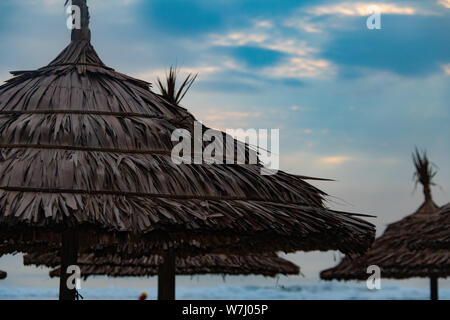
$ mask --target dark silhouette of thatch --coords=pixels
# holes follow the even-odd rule
[[[323,204],[324,193],[309,184],[301,177],[280,172],[273,176],[261,176],[257,165],[175,165],[170,157],[174,143],[170,138],[172,131],[179,127],[191,129],[194,117],[183,108],[169,103],[151,91],[148,83],[119,73],[103,64],[86,36],[74,38],[76,39],[48,66],[35,71],[13,72],[16,76],[0,88],[0,124],[2,152],[0,190],[0,225],[5,239],[38,239],[51,240],[59,238],[59,233],[69,227],[82,229],[89,236],[98,238],[113,231],[156,234],[161,243],[205,236],[207,240],[225,235],[251,235],[280,249],[288,250],[339,249],[345,252],[361,252],[370,244],[373,233],[373,226],[351,215],[327,210]],[[276,237],[281,237],[280,241],[272,241]]]
[[[46,245],[48,249],[62,248],[62,260],[76,265],[77,251],[85,252],[94,246],[129,245],[137,254],[154,253],[201,251],[207,253],[219,247],[241,252],[262,251],[330,250],[337,249],[345,253],[362,253],[369,247],[374,237],[374,226],[354,215],[330,210],[324,206],[325,193],[307,183],[303,177],[280,172],[272,176],[260,175],[261,165],[234,164],[230,165],[188,164],[177,165],[171,160],[172,149],[177,143],[170,140],[174,129],[183,128],[192,133],[195,119],[187,110],[166,100],[150,90],[150,84],[117,72],[103,63],[90,43],[89,17],[86,0],[73,0],[82,10],[82,29],[72,31],[72,42],[48,65],[37,70],[11,72],[15,76],[0,87],[0,240],[7,240],[9,249],[33,251],[33,245]]]
[[[6,279],[7,275],[7,272],[3,271],[0,270],[0,280]]]
[[[210,255],[182,258],[176,257],[176,275],[200,275],[209,274],[244,275],[260,275],[272,277],[279,275],[294,275],[299,274],[300,270],[298,266],[286,260],[279,257],[275,254],[267,254],[243,256],[233,255],[211,254]],[[136,277],[149,276],[154,276],[158,274],[158,268],[161,264],[162,260],[160,256],[155,255],[133,259],[125,259],[119,255],[109,255],[105,257],[97,257],[93,254],[79,256],[78,263],[81,269],[81,274],[84,279],[96,275],[105,275],[113,277],[123,277],[132,276]],[[60,259],[56,254],[30,254],[24,256],[24,265],[30,265],[45,266],[53,268],[58,267]],[[50,271],[50,277],[59,276],[60,272],[60,268]]]
[[[434,202],[431,195],[430,186],[433,185],[432,179],[435,175],[435,171],[430,168],[430,164],[425,153],[421,156],[417,151],[412,155],[416,171],[415,176],[418,182],[423,184],[425,201],[414,213],[400,220],[389,225],[381,236],[377,238],[370,249],[365,255],[357,257],[346,256],[336,267],[321,272],[321,278],[327,280],[366,280],[369,276],[366,268],[371,265],[378,265],[381,269],[381,277],[400,279],[415,277],[429,277],[433,279],[450,276],[450,252],[445,250],[439,251],[429,249],[421,250],[414,250],[410,247],[421,235],[425,226],[433,220],[439,208]]]
[[[436,216],[433,217],[424,222],[423,226],[421,226],[420,232],[416,233],[412,232],[414,239],[410,246],[413,249],[425,249],[446,250],[450,250],[450,203],[444,206],[443,206],[436,212]],[[414,226],[410,226],[411,230],[414,230]]]

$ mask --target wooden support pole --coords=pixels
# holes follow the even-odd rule
[[[72,32],[71,37],[72,41],[90,41],[91,39],[91,33],[89,27],[89,10],[87,4],[87,0],[72,0],[72,6],[77,6],[80,10],[81,17],[78,18],[80,18],[81,28],[79,29],[73,29]]]
[[[159,267],[158,278],[158,300],[175,300],[175,256],[174,252],[170,250],[166,252],[162,255],[163,260]]]
[[[430,300],[438,300],[438,278],[436,277],[431,277],[430,280]]]
[[[70,289],[67,285],[67,281],[70,275],[67,272],[67,268],[72,265],[77,265],[78,247],[78,240],[76,232],[73,230],[67,230],[62,233],[62,244],[60,256],[61,258],[61,268],[59,295],[59,300],[76,300],[76,288]]]

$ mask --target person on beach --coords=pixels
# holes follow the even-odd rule
[[[144,292],[140,295],[139,300],[142,301],[147,299],[147,294]]]

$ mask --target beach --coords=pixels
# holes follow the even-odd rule
[[[320,282],[316,284],[284,286],[247,286],[225,285],[213,287],[177,287],[176,298],[182,300],[318,300],[425,300],[429,299],[429,289],[391,284],[383,286],[381,290],[368,290],[363,283]],[[145,289],[139,288],[120,288],[112,286],[105,288],[88,288],[79,290],[85,300],[136,300],[143,291],[147,292],[149,301],[156,299],[156,288],[152,287]],[[55,288],[33,288],[10,286],[0,286],[0,300],[22,299],[29,300],[57,300],[59,291]],[[450,289],[440,289],[440,300],[450,300]]]

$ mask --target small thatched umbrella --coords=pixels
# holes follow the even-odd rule
[[[61,249],[61,268],[66,271],[68,266],[77,264],[77,252],[85,252],[94,246],[126,245],[137,253],[157,253],[164,256],[164,263],[161,267],[161,283],[166,287],[164,298],[174,298],[175,249],[178,255],[194,251],[206,253],[218,248],[242,253],[308,250],[340,250],[345,253],[365,252],[374,239],[374,226],[351,214],[332,211],[324,206],[325,193],[305,182],[305,177],[290,175],[280,171],[276,175],[264,176],[260,173],[261,165],[239,164],[224,165],[198,164],[175,164],[172,160],[172,151],[177,142],[171,140],[173,131],[182,127],[194,135],[194,117],[185,109],[170,103],[150,90],[150,84],[119,73],[105,65],[98,56],[90,42],[89,15],[86,0],[73,0],[72,4],[81,7],[81,29],[72,30],[72,41],[60,55],[48,65],[37,70],[11,72],[16,76],[0,88],[0,242],[6,240],[10,250],[33,252],[35,244],[48,250]],[[75,291],[66,287],[67,275],[64,271],[60,283],[60,299],[74,299]]]
[[[446,250],[437,251],[429,249],[421,250],[412,250],[411,245],[420,236],[424,226],[435,218],[438,207],[432,199],[430,187],[433,183],[432,179],[436,174],[424,153],[422,157],[416,149],[413,158],[416,170],[415,177],[423,186],[425,201],[414,213],[388,226],[383,234],[377,238],[371,248],[365,255],[358,257],[347,256],[335,267],[321,272],[321,278],[327,280],[364,280],[368,279],[367,266],[376,265],[381,268],[381,277],[386,278],[404,279],[414,277],[430,277],[431,299],[437,299],[437,278],[450,276],[450,252]]]
[[[266,254],[243,256],[234,255],[212,254],[201,256],[180,258],[176,257],[176,275],[199,275],[212,274],[235,275],[260,275],[272,277],[279,275],[294,275],[299,274],[300,270],[298,266],[286,260],[279,257],[274,254]],[[96,275],[105,275],[113,277],[126,277],[130,276],[137,277],[158,275],[159,267],[162,263],[162,257],[155,255],[131,259],[125,259],[119,255],[109,255],[105,257],[97,257],[93,254],[79,256],[78,264],[81,269],[81,274],[84,279]],[[30,265],[45,266],[53,268],[59,265],[60,261],[59,257],[55,254],[30,254],[24,256],[24,265]],[[60,267],[50,272],[51,277],[60,276]]]
[[[426,221],[421,229],[419,236],[415,237],[413,243],[411,244],[411,248],[416,249],[424,248],[442,250],[450,250],[450,203],[444,206],[443,206],[436,212],[436,216]]]
[[[0,270],[0,280],[2,280],[6,278],[7,276],[7,272],[3,271]]]

